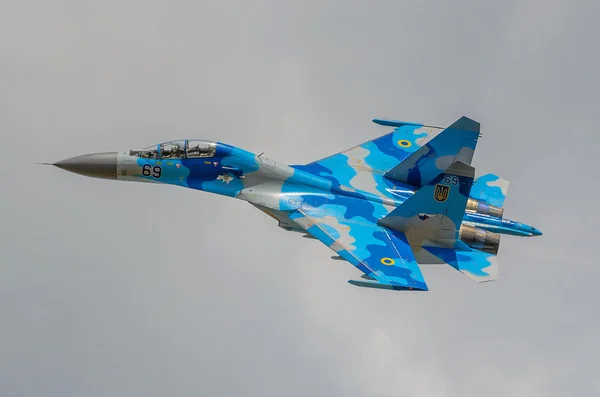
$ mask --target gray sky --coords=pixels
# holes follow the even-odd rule
[[[600,393],[598,293],[598,187],[593,176],[600,142],[597,136],[599,100],[598,2],[593,0],[443,1],[155,1],[5,1],[0,2],[0,133],[5,149],[1,159],[0,242],[0,394],[8,396],[239,396],[541,396],[592,395]],[[309,162],[388,132],[370,122],[374,116],[447,125],[464,114],[481,122],[483,135],[473,161],[479,174],[495,172],[512,182],[505,214],[540,228],[545,236],[535,239],[503,238],[500,251],[501,281],[478,285],[449,267],[424,267],[428,293],[394,293],[353,287],[345,281],[360,274],[350,264],[328,260],[332,253],[324,245],[278,229],[273,220],[243,202],[173,187],[94,180],[32,164],[90,152],[119,150],[185,137],[220,140],[291,164]]]

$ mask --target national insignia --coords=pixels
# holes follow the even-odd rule
[[[434,198],[436,201],[441,203],[447,201],[447,200],[449,196],[450,186],[446,185],[438,184],[436,184],[434,191]]]
[[[381,261],[382,264],[387,266],[391,266],[395,264],[395,260],[385,257],[387,258],[382,258]]]

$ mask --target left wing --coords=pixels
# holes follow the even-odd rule
[[[370,281],[348,280],[351,284],[359,286],[399,290],[428,290],[422,274],[404,234],[400,232],[391,230],[357,217],[349,219],[332,216],[324,216],[323,212],[314,208],[302,208],[292,213],[291,218],[313,236],[325,244],[343,258],[365,273]]]

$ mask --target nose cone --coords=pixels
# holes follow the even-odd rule
[[[541,231],[534,227],[532,227],[532,232],[533,236],[541,236],[543,233]]]
[[[64,170],[78,174],[90,177],[106,179],[117,179],[117,160],[118,152],[109,152],[107,153],[95,153],[78,156],[66,159],[53,164],[55,166]]]

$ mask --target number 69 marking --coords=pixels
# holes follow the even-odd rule
[[[450,175],[446,175],[444,178],[444,183],[452,185],[458,185],[459,183],[459,178],[456,176]]]
[[[160,166],[156,166],[152,167],[152,166],[148,164],[144,164],[142,168],[142,175],[147,176],[151,176],[154,178],[158,179],[160,178],[162,173],[162,169]]]

